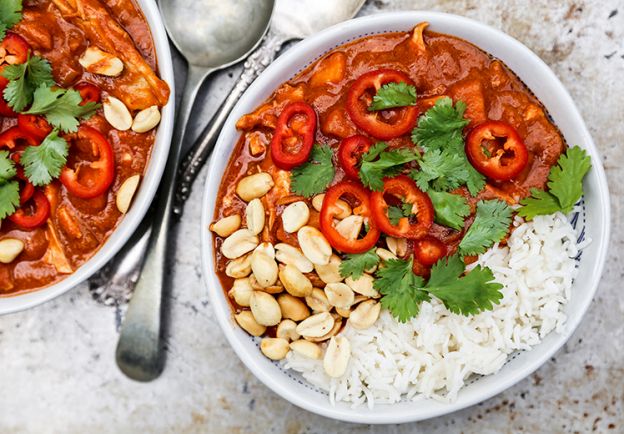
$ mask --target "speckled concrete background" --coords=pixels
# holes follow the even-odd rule
[[[346,424],[322,418],[294,407],[260,384],[235,356],[215,322],[200,275],[198,239],[201,187],[194,190],[178,232],[178,249],[172,262],[175,287],[171,296],[170,327],[167,333],[167,366],[161,378],[149,384],[131,382],[118,371],[114,361],[117,329],[124,310],[96,304],[84,286],[36,309],[0,318],[0,433],[198,432],[211,433],[425,433],[609,432],[624,433],[624,293],[622,289],[624,236],[622,221],[624,201],[624,51],[624,4],[622,0],[554,1],[445,0],[380,0],[367,3],[361,14],[397,9],[433,9],[469,16],[507,32],[531,48],[551,66],[574,97],[603,156],[609,180],[613,210],[611,251],[598,293],[583,322],[568,344],[535,374],[495,398],[451,415],[419,423],[380,427]],[[208,118],[238,72],[234,70],[222,73],[205,86],[200,118]],[[203,175],[197,185],[203,185]]]

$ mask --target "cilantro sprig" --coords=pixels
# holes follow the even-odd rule
[[[64,132],[73,132],[77,131],[79,123],[79,119],[86,119],[93,115],[100,105],[94,102],[88,102],[81,106],[83,101],[79,92],[73,89],[68,89],[52,88],[45,85],[41,85],[34,91],[32,107],[24,113],[45,116],[48,123]]]
[[[387,213],[390,223],[395,226],[399,223],[400,219],[404,217],[409,217],[413,215],[413,204],[407,203],[402,203],[401,206],[396,206],[392,205],[388,207]]]
[[[291,171],[291,192],[307,197],[311,197],[324,191],[333,180],[335,173],[335,169],[332,160],[333,152],[330,146],[315,144],[312,150],[309,161]]]
[[[379,264],[380,260],[379,256],[375,252],[375,247],[366,252],[358,254],[346,254],[344,259],[340,265],[339,269],[340,275],[344,278],[350,277],[354,279],[358,279],[363,275],[365,270],[368,270]]]
[[[432,296],[438,298],[453,313],[464,315],[469,315],[493,309],[493,305],[499,302],[502,297],[502,285],[493,281],[494,277],[490,269],[478,266],[464,275],[465,265],[460,255],[456,254],[447,258],[443,258],[432,267],[429,281],[426,284],[423,278],[414,274],[412,270],[413,260],[391,259],[383,262],[376,274],[377,278],[374,283],[374,287],[382,294],[381,305],[391,311],[393,316],[401,322],[405,322],[418,315],[420,304],[424,301],[430,301]]]
[[[375,111],[408,106],[412,106],[416,104],[416,89],[413,85],[409,85],[404,82],[391,82],[382,86],[375,95],[371,104],[368,108],[369,111]]]
[[[30,146],[26,148],[21,157],[20,161],[24,168],[24,173],[31,183],[36,186],[41,186],[49,184],[54,178],[58,178],[63,167],[65,166],[69,147],[67,141],[58,135],[59,131],[55,129],[45,138],[39,146]]]
[[[517,213],[529,221],[538,215],[545,215],[560,211],[566,214],[570,212],[583,193],[582,182],[584,177],[591,167],[591,157],[582,149],[578,147],[572,147],[559,157],[556,165],[551,168],[548,178],[549,191],[531,189],[531,197],[523,199],[519,203],[524,206]]]
[[[513,209],[506,203],[500,200],[496,200],[478,201],[477,206],[475,219],[463,238],[459,245],[459,252],[463,255],[477,255],[484,252],[495,243],[499,241],[507,234],[512,221]]]
[[[467,200],[463,196],[446,192],[441,192],[430,190],[428,193],[434,208],[434,219],[436,223],[458,230],[462,229],[464,225],[464,220],[470,213],[470,207]]]
[[[22,0],[2,0],[0,3],[0,43],[6,35],[6,31],[12,27],[19,22],[22,18]]]
[[[388,146],[385,142],[380,142],[372,146],[367,153],[363,154],[359,175],[363,185],[372,190],[377,191],[383,190],[383,178],[396,176],[403,170],[404,164],[408,163],[417,159],[419,155],[413,149],[401,148],[387,150]]]
[[[422,190],[431,187],[437,190],[450,190],[465,184],[472,196],[476,196],[485,186],[485,177],[475,170],[466,157],[464,149],[463,129],[470,121],[463,116],[467,105],[459,100],[454,106],[451,98],[445,97],[439,99],[432,108],[426,111],[424,115],[420,117],[417,127],[412,131],[412,141],[423,149],[424,153],[419,162],[422,163],[419,171],[413,171],[410,175],[419,185]]]
[[[4,91],[3,95],[8,104],[14,111],[19,112],[32,103],[35,90],[41,86],[50,86],[54,85],[51,66],[49,62],[41,57],[37,56],[29,56],[27,60],[23,64],[6,65],[2,71],[2,76],[10,81]]]
[[[19,206],[20,201],[19,192],[19,185],[17,180],[12,179],[17,173],[14,161],[10,157],[8,151],[0,151],[0,220],[14,213]]]

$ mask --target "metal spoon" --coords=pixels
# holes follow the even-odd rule
[[[116,353],[117,364],[127,376],[140,381],[149,381],[159,376],[163,366],[160,354],[161,308],[162,294],[165,283],[165,258],[173,252],[168,247],[168,232],[171,222],[174,188],[183,138],[196,94],[205,77],[215,71],[234,64],[244,58],[258,45],[268,28],[275,0],[160,0],[160,7],[167,31],[171,40],[188,62],[188,76],[180,105],[177,109],[178,115],[169,157],[159,192],[158,202],[153,214],[152,234],[145,257],[144,270],[139,278],[122,327]]]
[[[269,31],[263,43],[247,60],[238,82],[192,146],[182,162],[176,190],[174,205],[174,211],[175,215],[181,215],[184,203],[189,197],[192,185],[201,168],[208,158],[213,149],[221,129],[227,117],[242,94],[258,75],[269,65],[285,42],[297,39],[302,39],[325,28],[354,17],[366,0],[277,0],[274,14]]]

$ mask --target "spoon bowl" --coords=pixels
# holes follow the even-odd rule
[[[190,64],[213,70],[224,68],[239,61],[255,48],[267,28],[273,8],[273,1],[241,0],[232,1],[214,0],[161,0],[160,5],[166,29],[173,43]]]

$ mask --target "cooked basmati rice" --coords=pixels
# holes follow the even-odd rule
[[[492,269],[496,281],[504,285],[503,298],[494,310],[467,317],[451,313],[436,299],[422,304],[419,315],[406,323],[399,323],[384,309],[374,327],[364,330],[357,330],[347,325],[342,333],[351,343],[351,358],[346,372],[341,378],[332,379],[323,372],[322,360],[312,360],[290,352],[283,366],[300,372],[306,380],[328,392],[331,402],[346,401],[355,406],[366,403],[371,409],[375,403],[391,403],[419,397],[431,398],[447,402],[454,401],[469,376],[474,374],[485,375],[497,372],[504,364],[510,354],[517,350],[528,350],[553,330],[562,332],[566,319],[564,307],[570,297],[570,292],[576,272],[575,264],[578,248],[575,231],[564,215],[558,213],[550,216],[540,216],[526,223],[517,217],[514,222],[515,228],[505,247],[495,246],[480,256],[477,263]]]

